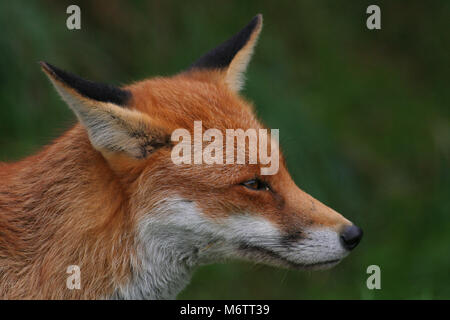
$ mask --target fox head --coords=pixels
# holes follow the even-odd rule
[[[359,242],[363,231],[341,215],[304,192],[292,180],[281,154],[277,173],[270,175],[261,175],[261,163],[228,164],[175,164],[171,156],[176,142],[171,137],[176,129],[182,128],[193,134],[195,121],[201,121],[204,130],[215,129],[224,133],[228,129],[263,129],[264,127],[254,114],[252,105],[239,94],[244,82],[244,73],[249,62],[262,27],[262,15],[257,15],[251,22],[234,36],[203,56],[186,70],[172,77],[152,78],[120,88],[88,81],[43,62],[41,66],[62,97],[76,115],[82,127],[87,131],[91,145],[101,154],[120,182],[126,195],[129,218],[134,227],[138,258],[149,265],[161,264],[168,268],[175,263],[192,266],[228,258],[238,258],[285,267],[310,269],[331,267],[340,262]]]

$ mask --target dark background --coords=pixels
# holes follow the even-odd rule
[[[239,30],[257,13],[264,13],[264,28],[247,76],[248,80],[243,94],[255,103],[260,117],[272,128],[280,128],[280,138],[292,176],[302,189],[343,214],[364,229],[366,235],[359,247],[336,268],[321,272],[299,272],[237,262],[201,267],[179,298],[232,299],[331,299],[450,298],[450,201],[449,164],[450,138],[449,37],[450,1],[203,1],[1,1],[0,8],[0,161],[15,161],[35,152],[67,129],[77,120],[60,99],[36,63],[44,60],[85,77],[118,85],[156,75],[171,75],[187,67],[201,55]],[[66,7],[73,2],[82,8],[82,28],[78,32],[66,29]],[[381,8],[382,29],[371,31],[366,28],[366,7],[377,3]],[[366,268],[373,263],[381,267],[381,290],[368,290]]]

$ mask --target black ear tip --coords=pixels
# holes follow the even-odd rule
[[[47,62],[43,61],[39,61],[39,64],[44,72],[48,73],[57,78],[61,78],[59,77],[61,76],[57,75],[63,71]]]
[[[259,13],[252,19],[255,20],[258,24],[262,23],[263,19],[263,15],[260,13]]]
[[[78,78],[78,77],[55,66],[49,63],[44,61],[40,61],[39,63],[42,69],[45,73],[49,74],[56,79],[63,82],[67,84],[71,84],[71,80]]]
[[[51,65],[48,63],[44,61],[40,61],[38,62],[42,69],[44,69],[46,71],[52,71]]]
[[[74,89],[81,95],[91,99],[103,102],[110,102],[122,106],[126,105],[131,97],[131,92],[108,84],[98,83],[84,79],[76,75],[58,68],[44,61],[40,61],[39,63],[42,69],[46,74],[55,79]]]
[[[205,54],[193,64],[192,64],[190,68],[205,69],[222,69],[228,67],[235,56],[247,43],[253,34],[259,33],[262,27],[262,22],[263,18],[262,14],[257,14],[245,27],[229,39],[207,53]]]
[[[263,15],[260,13],[257,14],[257,15],[252,18],[252,19],[244,29],[248,29],[248,30],[252,31],[256,29],[261,27],[263,20]]]

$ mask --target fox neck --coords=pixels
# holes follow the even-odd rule
[[[93,299],[110,295],[115,286],[127,281],[130,271],[130,259],[133,255],[132,230],[127,213],[127,201],[118,182],[100,154],[91,147],[86,132],[77,126],[36,155],[13,164],[0,166],[0,231],[7,232],[6,236],[0,237],[0,268],[2,275],[0,282],[0,298],[44,298],[67,299],[74,298]],[[67,268],[72,265],[79,265],[81,280],[81,288],[72,290],[67,287]]]
[[[193,202],[181,198],[176,195],[166,196],[145,217],[138,226],[137,239],[137,255],[139,259],[139,266],[133,270],[132,280],[125,286],[118,289],[112,298],[131,299],[174,299],[178,294],[189,282],[193,271],[197,266],[222,260],[223,252],[226,248],[222,245],[218,251],[215,245],[221,241],[213,233],[205,232],[198,232],[208,225]],[[187,223],[190,228],[185,228]]]
[[[18,163],[0,165],[0,230],[13,231],[0,238],[0,268],[4,272],[0,284],[0,298],[75,299],[121,298],[134,299],[173,299],[189,282],[193,269],[200,264],[209,262],[200,252],[214,240],[209,236],[194,236],[190,231],[181,231],[172,225],[167,217],[177,213],[178,220],[188,212],[192,219],[198,215],[192,203],[182,199],[167,199],[162,205],[139,215],[147,217],[137,227],[134,222],[136,216],[129,208],[129,201],[122,192],[120,183],[101,155],[91,147],[85,131],[77,126],[39,153]],[[81,274],[81,290],[68,290],[66,269],[72,265],[79,265]],[[15,289],[6,290],[12,284]],[[25,275],[17,278],[18,273]]]
[[[141,243],[138,253],[139,260],[137,268],[133,270],[132,279],[128,284],[122,287],[118,288],[112,297],[114,299],[137,299],[164,300],[175,299],[181,290],[189,283],[193,270],[198,262],[195,247],[185,244],[184,249],[180,248],[179,243],[175,239],[168,235],[164,235],[156,230],[155,227],[153,234],[145,238],[145,242]]]

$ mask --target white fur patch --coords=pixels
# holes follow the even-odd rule
[[[337,262],[347,256],[349,252],[342,245],[340,239],[340,235],[333,230],[328,228],[303,229],[303,239],[300,241],[292,243],[288,248],[281,248],[278,251],[281,256],[292,262],[299,264],[304,264],[307,268],[309,264],[312,267],[320,267],[320,264],[329,261],[335,261]]]
[[[127,286],[117,289],[113,298],[137,299],[173,299],[188,283],[193,269],[198,265],[215,262],[230,258],[239,258],[288,267],[317,267],[335,264],[349,253],[340,245],[339,234],[330,229],[302,230],[303,237],[297,241],[286,244],[283,240],[283,233],[272,222],[257,214],[247,214],[237,213],[226,218],[212,219],[203,214],[193,202],[178,198],[172,198],[160,202],[154,212],[147,214],[140,225],[137,238],[139,263],[133,271],[133,278]]]

